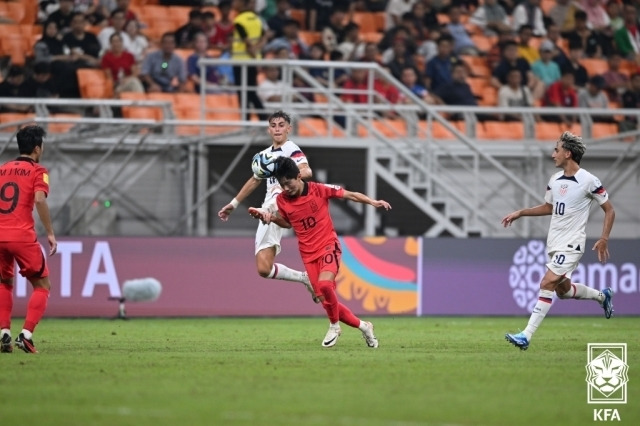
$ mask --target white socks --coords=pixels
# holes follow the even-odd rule
[[[604,301],[604,294],[599,291],[579,283],[573,283],[571,287],[568,292],[559,297],[562,299],[568,299],[591,300],[595,300],[601,303]]]
[[[21,333],[23,334],[24,338],[29,339],[33,338],[32,337],[32,332],[28,330],[24,329],[22,329]]]
[[[11,333],[10,329],[6,329],[4,328],[0,330],[0,336],[5,335],[3,334],[7,334],[11,335]]]
[[[291,281],[304,283],[303,274],[302,272],[288,268],[287,266],[277,263],[275,263],[272,267],[270,274],[267,278]]]
[[[369,328],[368,324],[364,321],[360,320],[360,322],[359,327],[358,325],[359,330],[363,331],[367,331]]]
[[[553,295],[554,293],[553,291],[545,290],[539,290],[539,298],[534,308],[526,328],[523,332],[529,341],[532,336],[539,326],[550,309]]]

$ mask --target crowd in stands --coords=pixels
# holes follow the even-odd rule
[[[23,62],[0,40],[1,70],[0,97],[82,97],[78,69],[102,69],[117,98],[124,93],[195,92],[217,93],[233,91],[239,76],[231,66],[208,67],[202,82],[198,58],[233,56],[234,34],[245,32],[234,19],[249,8],[261,18],[262,36],[256,46],[262,56],[287,59],[378,62],[423,102],[452,105],[581,107],[594,108],[640,108],[640,0],[228,0],[39,0],[34,22],[20,22],[0,10],[0,25],[25,24],[34,28]],[[368,72],[313,67],[307,71],[322,84],[342,88],[344,102],[365,103],[369,97],[352,90],[368,88]],[[257,66],[256,90],[250,94],[255,105],[280,101],[285,89],[278,68]],[[377,79],[372,84],[380,100],[393,104],[411,101],[388,82]],[[570,124],[577,118],[566,114],[538,118]],[[311,102],[318,99],[304,91],[305,83],[296,80],[294,89]],[[0,106],[1,111],[24,112],[27,107],[9,104]],[[519,120],[517,115],[503,114],[499,120]],[[636,123],[625,120],[623,128],[636,127]]]

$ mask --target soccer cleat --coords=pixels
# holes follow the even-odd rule
[[[605,297],[601,305],[603,307],[606,319],[609,319],[614,311],[613,308],[612,300],[614,293],[612,289],[611,288],[607,288],[602,291]]]
[[[12,341],[10,334],[6,333],[4,333],[0,339],[0,353],[9,353],[13,352],[13,348]]]
[[[507,334],[505,335],[505,339],[515,346],[518,347],[522,350],[527,350],[529,346],[529,341],[527,338],[524,334],[525,333],[519,332],[521,333],[513,334]]]
[[[16,346],[23,350],[24,352],[29,353],[38,353],[38,352],[35,347],[33,342],[32,339],[26,339],[23,334],[24,333],[20,333],[16,340],[15,339]]]
[[[322,343],[323,348],[324,347],[330,347],[334,346],[337,342],[338,339],[341,334],[341,329],[339,325],[330,325],[329,329]]]
[[[317,304],[318,303],[320,303],[320,299],[316,296],[315,292],[310,282],[307,272],[306,271],[302,273],[302,281],[305,286],[310,293],[311,293],[313,302]]]
[[[367,326],[367,330],[363,331],[362,332],[363,337],[365,340],[368,347],[373,348],[378,348],[379,344],[378,340],[374,334],[374,328],[372,323],[370,322],[364,322]]]

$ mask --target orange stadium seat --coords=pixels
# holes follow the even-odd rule
[[[436,121],[432,121],[432,132],[429,136],[434,139],[454,139],[457,137],[443,126],[444,125]],[[422,120],[419,122],[418,133],[418,137],[427,137],[427,132],[428,124],[426,120]],[[464,134],[466,133],[465,126],[465,122],[448,122],[459,131]]]
[[[477,124],[476,131],[476,136],[480,139],[503,140],[515,140],[524,138],[524,130],[523,123],[519,122],[486,121],[486,122]]]
[[[481,97],[483,93],[483,91],[489,84],[489,80],[484,78],[467,78],[467,82],[470,86],[471,90],[475,96]]]
[[[187,6],[169,6],[169,15],[173,21],[176,28],[185,25],[189,20],[189,14],[192,8]]]
[[[376,119],[372,121],[373,128],[379,132],[383,135],[388,138],[398,138],[407,136],[407,129],[405,121],[400,119]],[[364,126],[358,125],[358,137],[365,137],[369,136],[367,131]]]
[[[360,40],[361,40],[368,43],[379,43],[382,39],[384,35],[384,34],[377,32],[361,32],[360,35]]]
[[[322,36],[321,32],[299,31],[299,36],[302,41],[309,46],[317,42],[321,42],[322,40]]]
[[[303,9],[291,9],[290,12],[290,18],[297,21],[300,25],[300,30],[305,30],[306,28],[306,11]]]
[[[123,117],[129,119],[148,119],[157,120],[158,113],[156,108],[148,107],[135,107],[123,107],[122,109]],[[147,100],[147,95],[143,93],[130,92],[120,93],[120,99],[125,100],[130,100],[134,101]]]
[[[113,89],[113,82],[108,78],[103,70],[99,69],[78,69],[76,73],[77,75],[80,92],[82,98],[93,99],[97,98],[102,99],[113,98],[114,94]]]
[[[23,23],[26,13],[25,8],[25,4],[21,2],[0,2],[0,15],[12,21],[17,24]]]
[[[298,122],[298,135],[302,137],[325,137],[329,136],[329,123],[325,119],[308,117],[310,118],[301,118]],[[344,137],[344,132],[338,125],[334,123],[332,127],[332,137]]]
[[[495,43],[495,39],[488,37],[483,34],[473,34],[471,38],[476,48],[482,52],[489,52]]]
[[[30,113],[0,113],[0,124],[6,124],[8,123],[34,119],[36,114]],[[18,130],[18,126],[11,126],[9,127],[3,127],[1,131],[4,132],[14,132]],[[25,124],[21,124],[20,127],[24,125]]]
[[[476,56],[466,55],[462,57],[463,61],[468,65],[472,72],[473,77],[487,78],[491,78],[491,70],[487,63],[486,58]]]
[[[174,23],[170,20],[157,20],[152,22],[154,23],[142,31],[152,42],[159,43],[162,35],[168,32],[176,32],[177,28]]]
[[[589,58],[585,58],[579,61],[585,68],[589,76],[599,75],[603,74],[608,71],[609,67],[607,61],[603,59]]]
[[[557,123],[539,122],[535,124],[535,138],[541,140],[557,140],[561,133],[561,126]]]
[[[47,123],[47,131],[50,133],[66,133],[70,131],[75,125],[74,123]],[[76,114],[58,113],[60,114],[51,114],[49,118],[70,119],[77,119],[82,118],[82,115]]]
[[[613,123],[594,123],[592,129],[592,138],[600,138],[614,135],[619,133],[617,124]]]
[[[481,98],[478,103],[483,106],[498,106],[498,91],[494,86],[486,85],[482,90],[481,94]]]
[[[32,39],[23,37],[20,31],[20,27],[16,25],[7,26],[3,24],[0,28],[9,30],[8,26],[16,32],[6,32],[0,36],[0,48],[1,56],[9,56],[12,64],[19,65],[25,65],[26,56],[32,51],[31,40]]]
[[[367,32],[378,32],[379,30],[377,21],[375,13],[371,12],[357,12],[353,14],[352,21],[359,26],[360,33]]]

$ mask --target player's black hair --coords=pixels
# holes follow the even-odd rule
[[[20,155],[28,155],[34,152],[36,146],[41,147],[43,142],[44,137],[46,134],[45,130],[41,127],[37,125],[27,125],[18,131],[16,137]]]
[[[268,118],[268,122],[271,123],[271,121],[277,118],[282,118],[289,124],[291,124],[291,118],[289,114],[281,110],[278,110],[270,115]]]
[[[273,174],[276,179],[279,180],[283,178],[288,179],[296,179],[300,173],[299,169],[295,162],[291,158],[283,156],[279,156],[274,162],[275,169]]]

